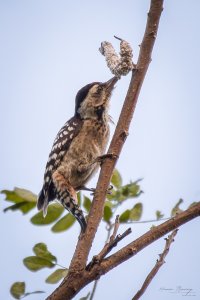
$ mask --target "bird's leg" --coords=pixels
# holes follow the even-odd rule
[[[113,160],[118,159],[119,156],[113,153],[108,153],[103,155],[102,155],[96,158],[94,162],[95,164],[95,162],[99,162],[101,164],[107,159],[115,159]]]
[[[95,190],[95,188],[89,188],[85,186],[81,186],[76,188],[77,191],[81,190],[94,192]]]
[[[113,186],[111,185],[110,185],[107,190],[106,194],[111,195],[112,193]],[[91,194],[91,195],[95,195],[94,194],[96,190],[95,188],[93,189],[91,190],[93,190]]]
[[[92,196],[93,194],[94,196],[94,194],[96,190],[96,188],[88,188],[84,186],[81,186],[76,188],[77,191],[80,190],[90,191]],[[113,187],[111,184],[107,190],[107,194],[112,194],[112,191]]]
[[[107,159],[117,159],[118,157],[118,155],[112,153],[109,153],[99,156],[96,158],[91,162],[84,162],[80,163],[77,167],[77,171],[80,173],[84,173],[85,172],[93,165],[97,163],[100,163],[100,165]],[[80,190],[91,191],[93,195],[96,189],[94,188],[88,188],[84,186],[78,186],[80,187],[76,187],[77,192],[79,190]],[[114,186],[110,185],[107,191],[107,194],[111,194],[112,192],[113,187]]]
[[[56,190],[56,196],[57,198],[61,203],[64,207],[66,209],[76,218],[79,223],[81,227],[82,232],[84,232],[86,228],[87,225],[82,211],[78,204],[77,195],[75,190],[71,185],[67,179],[59,172],[55,171],[52,175],[53,182],[55,186]]]
[[[106,159],[117,159],[118,157],[118,155],[112,153],[108,153],[97,157],[91,162],[84,162],[80,163],[77,167],[77,171],[81,173],[84,172],[85,172],[94,164],[98,163],[102,164]]]

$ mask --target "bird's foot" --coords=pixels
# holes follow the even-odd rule
[[[78,186],[77,190],[82,190],[89,191],[92,193],[89,195],[94,195],[94,194],[96,190],[96,188],[90,188],[83,186],[79,187]],[[111,184],[107,190],[107,194],[112,194],[112,191],[113,187]]]
[[[95,188],[90,188],[83,186],[79,186],[81,187],[77,187],[76,190],[81,190],[94,192],[95,190]]]
[[[100,163],[102,165],[103,162],[107,159],[111,159],[115,160],[118,159],[119,156],[113,153],[109,153],[102,155],[96,158],[95,161],[96,162]]]

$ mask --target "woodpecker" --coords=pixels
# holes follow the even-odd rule
[[[118,79],[116,76],[104,83],[96,82],[88,84],[79,90],[75,99],[75,114],[70,120],[65,123],[58,133],[54,141],[45,170],[43,186],[38,198],[37,205],[38,210],[43,210],[44,217],[46,216],[48,203],[56,199],[74,216],[80,224],[82,233],[86,228],[86,221],[82,211],[78,204],[76,192],[84,189],[89,190],[85,185],[91,178],[98,169],[100,165],[100,158],[105,152],[109,137],[109,125],[110,117],[108,113],[110,98],[115,85]]]

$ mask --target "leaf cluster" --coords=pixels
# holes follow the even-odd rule
[[[33,248],[34,255],[26,257],[22,260],[26,268],[33,272],[35,272],[45,268],[53,268],[57,266],[57,260],[56,256],[52,254],[44,243],[37,243]],[[33,294],[44,293],[44,291],[25,292],[25,282],[16,282],[11,286],[10,291],[11,295],[16,299],[20,299],[30,295]],[[57,283],[67,275],[68,271],[68,269],[64,267],[60,268],[58,268],[46,278],[45,282],[50,284],[54,284]]]
[[[130,201],[130,208],[122,210],[124,203],[128,200],[133,199],[137,199],[143,192],[140,187],[139,183],[141,179],[124,185],[119,171],[115,169],[113,173],[111,181],[112,185],[112,192],[107,194],[107,198],[104,207],[103,220],[107,225],[108,233],[112,229],[117,209],[120,207],[122,211],[119,218],[120,223],[126,223],[139,222],[141,219],[143,211],[143,204],[140,202],[136,202]],[[24,258],[23,263],[31,272],[36,272],[44,268],[52,269],[58,266],[60,267],[56,269],[46,279],[44,282],[54,284],[58,282],[67,275],[68,269],[57,264],[57,257],[50,252],[45,244],[41,242],[35,245],[33,248],[34,255]],[[76,220],[69,212],[62,216],[65,210],[59,203],[51,203],[48,208],[48,214],[44,219],[42,212],[38,212],[31,217],[30,222],[34,225],[41,226],[48,225],[52,225],[51,230],[52,232],[57,233],[70,229]],[[4,190],[0,191],[5,195],[5,201],[13,203],[5,208],[3,212],[14,211],[21,211],[23,215],[28,213],[36,207],[37,197],[35,194],[28,190],[20,188],[15,188],[12,190]],[[43,291],[25,292],[25,282],[16,282],[11,286],[10,293],[16,299],[20,299],[34,293],[43,293]],[[78,192],[78,198],[79,204],[87,214],[89,213],[92,202],[90,198]],[[180,199],[171,210],[171,217],[182,211],[180,207],[184,200]],[[156,217],[153,221],[157,221],[163,219],[164,215],[161,211],[157,210],[155,213]],[[85,298],[86,300],[89,296],[89,293]],[[151,222],[149,221],[140,221],[143,222]]]

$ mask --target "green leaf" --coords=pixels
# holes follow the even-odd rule
[[[158,210],[156,212],[156,219],[159,220],[163,218],[164,217],[164,213],[163,215],[162,212]]]
[[[113,203],[109,201],[105,201],[105,204],[103,205],[110,207],[112,209],[114,207]]]
[[[113,214],[111,209],[110,206],[106,205],[104,207],[104,213],[103,217],[104,221],[109,222]]]
[[[90,211],[91,205],[91,201],[88,197],[84,196],[84,199],[83,206],[86,210],[88,213]]]
[[[40,257],[34,256],[31,256],[24,258],[23,262],[26,267],[30,270],[33,271],[37,271],[43,268],[51,268],[55,266],[55,264],[48,260]]]
[[[11,286],[10,291],[11,295],[16,299],[20,299],[23,294],[24,296],[25,290],[25,282],[16,282]]]
[[[140,185],[139,187],[138,183],[140,180],[140,179],[132,183],[122,186],[116,190],[112,191],[112,193],[111,195],[107,195],[107,198],[110,200],[114,200],[120,202],[122,202],[126,200],[132,198],[137,197],[144,192],[140,190]]]
[[[181,210],[179,206],[181,206],[179,205],[183,203],[183,199],[179,199],[179,200],[176,204],[172,209],[171,212],[171,216],[173,216],[183,211],[184,210]]]
[[[17,186],[14,190],[17,195],[23,199],[30,202],[35,202],[36,204],[37,200],[37,195],[36,195],[30,191],[26,189],[17,188]]]
[[[111,182],[116,188],[120,188],[122,185],[122,178],[118,170],[116,168],[113,172],[111,180]]]
[[[55,224],[54,225],[51,229],[55,233],[64,231],[68,229],[74,224],[76,220],[74,216],[73,216],[69,213],[67,214],[63,217]]]
[[[37,244],[33,247],[33,251],[36,255],[37,256],[48,260],[54,262],[52,261],[57,262],[57,258],[53,255],[51,254],[53,253],[49,252],[47,247],[46,244],[42,243],[39,243]]]
[[[139,192],[140,192],[140,186],[138,184],[134,182],[135,183],[131,183],[126,185],[122,187],[122,191],[121,192],[123,196],[128,198],[137,197]]]
[[[11,190],[3,190],[0,192],[6,195],[6,199],[4,200],[10,201],[16,203],[20,202],[25,200],[31,202],[35,202],[36,204],[37,199],[37,195],[36,195],[30,191],[25,189],[17,188],[16,186],[13,191]]]
[[[85,300],[89,299],[90,293],[90,292],[86,295],[88,296],[82,297],[78,300]]]
[[[15,188],[13,191],[7,190],[2,190],[1,192],[3,195],[4,193],[6,197],[5,200],[8,201],[12,202],[17,203],[24,201],[24,199],[17,195],[16,191],[15,193]]]
[[[136,204],[135,204],[133,208],[130,211],[129,219],[132,220],[136,221],[140,220],[141,216],[142,216],[143,208],[143,207],[142,203],[138,203]]]
[[[14,188],[14,190],[12,191],[8,190],[4,190],[0,192],[6,195],[6,196],[5,200],[8,201],[15,203],[14,205],[8,207],[3,211],[5,212],[9,210],[16,211],[14,210],[19,210],[24,214],[28,212],[36,206],[37,196],[30,191],[25,189],[18,188]]]
[[[122,213],[119,218],[120,223],[126,223],[129,219],[130,214],[130,210],[128,209]]]
[[[35,225],[47,225],[52,223],[60,217],[64,210],[63,206],[62,206],[58,203],[54,203],[50,205],[49,204],[47,216],[44,219],[43,214],[43,212],[41,211],[33,216],[30,221]]]
[[[68,271],[68,269],[58,269],[55,271],[46,278],[45,282],[47,283],[54,284],[58,282],[67,275]]]
[[[30,210],[36,206],[35,203],[30,203],[32,202],[23,201],[25,202],[20,202],[13,205],[9,206],[2,211],[5,212],[6,212],[10,210],[12,211],[21,210],[24,214],[30,211]]]

